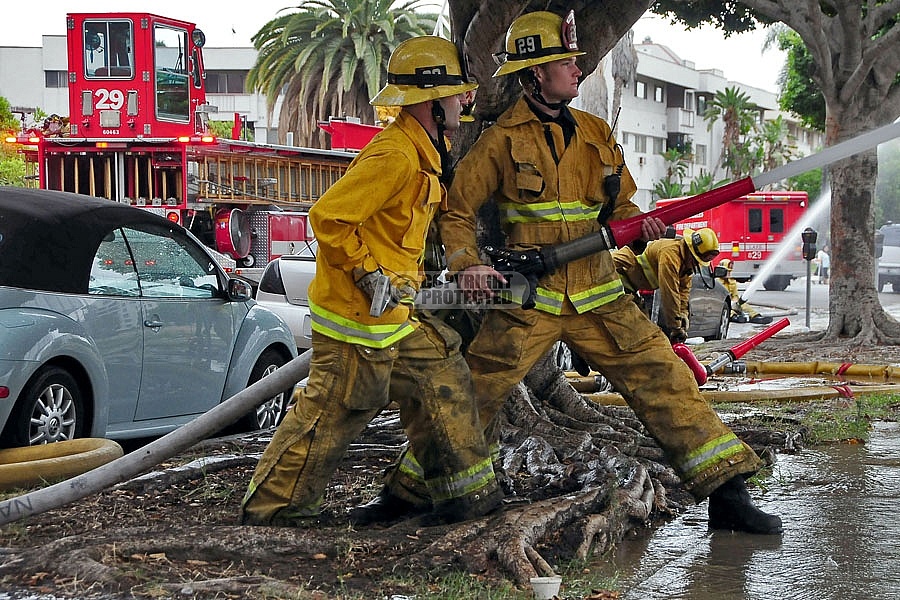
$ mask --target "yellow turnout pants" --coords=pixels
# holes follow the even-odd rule
[[[253,475],[243,503],[244,522],[282,524],[319,514],[326,486],[350,444],[392,399],[399,404],[401,423],[423,471],[427,493],[437,503],[497,491],[497,484],[473,400],[471,375],[459,351],[459,336],[445,324],[424,318],[415,331],[387,349],[373,349],[313,334],[313,353],[308,384],[275,433]]]

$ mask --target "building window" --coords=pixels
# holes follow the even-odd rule
[[[647,135],[634,134],[634,151],[641,153],[646,153],[647,143]]]
[[[45,71],[45,87],[50,88],[67,88],[68,84],[67,71]]]
[[[216,94],[241,94],[245,93],[245,84],[247,73],[246,71],[208,71],[206,75],[206,92]]]
[[[664,88],[658,85],[654,85],[654,101],[660,103],[664,102]]]
[[[628,132],[624,132],[621,134],[621,138],[620,143],[624,146],[628,144],[630,134]]]
[[[647,95],[646,85],[644,81],[637,80],[635,83],[635,97],[642,98],[646,99]]]
[[[653,137],[653,154],[661,154],[665,152],[666,140],[667,139],[663,138]]]
[[[707,108],[707,97],[698,95],[696,100],[697,104],[697,113],[702,116],[705,115]]]
[[[700,144],[696,144],[695,149],[694,160],[695,164],[705,165],[707,161],[707,149],[706,145]]]

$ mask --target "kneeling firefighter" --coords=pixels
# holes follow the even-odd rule
[[[738,287],[738,282],[731,276],[734,267],[732,259],[725,258],[720,261],[717,266],[722,267],[726,270],[727,275],[721,279],[723,285],[728,292],[731,298],[731,308],[730,321],[737,323],[742,323],[767,324],[771,323],[773,319],[769,316],[762,315],[746,302],[741,299]]]
[[[708,267],[711,261],[719,252],[719,241],[714,231],[708,227],[697,230],[685,229],[682,238],[652,240],[643,252],[637,256],[628,246],[612,251],[614,264],[626,290],[634,294],[641,290],[656,290],[660,300],[659,325],[673,343],[684,342],[689,328],[689,302],[693,275],[701,267]]]
[[[373,105],[402,106],[399,116],[362,149],[344,174],[310,210],[309,217],[319,243],[315,276],[309,287],[313,353],[308,383],[270,441],[252,477],[243,502],[243,524],[299,526],[319,517],[326,487],[349,445],[392,400],[400,406],[400,419],[421,471],[437,520],[449,522],[478,517],[498,507],[502,499],[474,401],[472,376],[461,354],[459,335],[441,321],[415,309],[413,300],[425,274],[421,272],[427,228],[447,195],[444,183],[450,164],[444,133],[455,131],[477,85],[469,79],[454,43],[435,36],[423,36],[402,41],[389,58],[387,84],[372,101]]]

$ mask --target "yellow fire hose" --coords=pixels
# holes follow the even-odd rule
[[[835,378],[835,384],[797,387],[789,389],[721,390],[701,390],[701,395],[711,403],[770,401],[803,401],[878,394],[900,394],[900,367],[887,365],[873,365],[817,361],[809,362],[769,362],[747,361],[745,375],[753,377],[764,375],[826,376]],[[566,377],[570,384],[587,399],[603,405],[626,405],[624,398],[616,392],[599,392],[602,383],[599,375],[582,376],[574,372],[567,372]],[[841,380],[855,378],[885,382],[880,385],[847,383]]]
[[[54,443],[0,450],[0,491],[27,487],[69,478],[91,470],[118,458],[123,455],[123,450],[119,444],[114,441],[101,438],[81,438]]]

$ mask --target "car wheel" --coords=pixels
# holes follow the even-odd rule
[[[723,307],[720,317],[717,329],[714,335],[705,339],[710,340],[722,340],[727,338],[728,331],[730,324],[730,307],[726,301]]]
[[[278,425],[281,421],[291,400],[293,388],[283,391],[260,404],[257,408],[246,415],[236,424],[237,429],[244,432],[270,428]],[[277,351],[270,349],[262,353],[251,372],[247,386],[251,385],[286,364],[285,358]]]
[[[9,420],[4,437],[15,446],[36,445],[84,437],[86,418],[82,393],[76,380],[64,369],[53,366],[47,366],[38,371],[24,389],[18,400]]]

